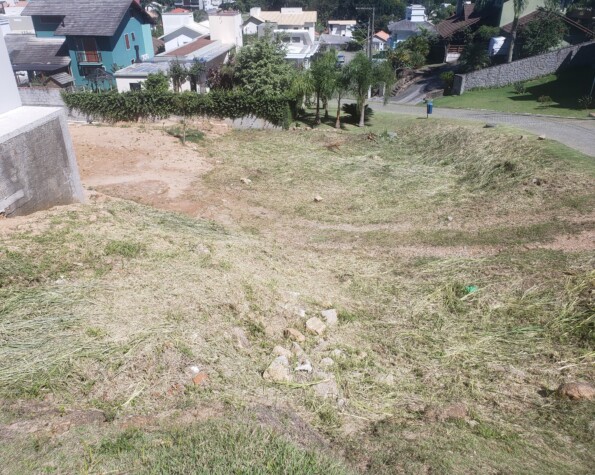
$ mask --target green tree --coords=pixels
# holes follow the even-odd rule
[[[310,69],[314,93],[316,94],[316,111],[315,120],[316,124],[320,124],[320,100],[327,104],[329,99],[333,94],[336,86],[336,72],[338,67],[337,58],[337,54],[335,50],[331,50],[317,57],[313,62]],[[324,108],[328,111],[327,107]]]
[[[187,76],[190,81],[191,85],[191,91],[197,91],[200,81],[201,77],[205,71],[205,65],[197,59],[195,59],[191,65],[187,70]]]
[[[396,48],[388,51],[387,58],[392,64],[394,69],[413,68],[419,68],[425,64],[430,51],[431,45],[435,38],[431,33],[424,29],[421,33],[412,36],[397,44]]]
[[[559,45],[567,31],[565,23],[555,11],[543,9],[540,9],[537,18],[525,26],[519,33],[519,38],[521,46],[521,57],[527,57],[543,53],[556,46]]]
[[[525,9],[528,3],[528,0],[513,0],[513,6],[514,16],[512,24],[510,46],[508,52],[508,56],[507,61],[508,63],[512,62],[513,54],[516,41],[518,26],[519,19],[521,14]]]
[[[176,93],[180,92],[182,86],[188,78],[188,70],[185,65],[181,63],[177,59],[170,62],[168,71],[168,75],[172,82],[174,90]]]
[[[389,61],[375,62],[371,61],[363,52],[358,52],[350,63],[346,66],[350,81],[350,85],[349,89],[356,97],[357,108],[360,115],[359,127],[365,126],[365,109],[369,92],[372,87],[381,84],[383,84],[387,90],[390,90],[395,81],[395,73]],[[388,99],[389,94],[385,94],[385,103]]]
[[[285,50],[281,43],[272,41],[266,36],[259,39],[253,43],[242,48],[236,56],[234,72],[234,79],[237,85],[245,90],[254,94],[280,94],[289,90],[294,79],[295,69],[285,59]]]
[[[148,75],[146,80],[143,82],[141,84],[144,89],[150,92],[161,93],[167,92],[169,89],[169,79],[167,75],[161,71],[157,73],[153,73]]]
[[[348,67],[341,67],[334,73],[336,74],[335,83],[335,92],[337,100],[337,110],[336,117],[335,128],[340,129],[341,127],[341,122],[340,118],[341,110],[341,102],[343,97],[349,90],[351,82],[350,72]]]

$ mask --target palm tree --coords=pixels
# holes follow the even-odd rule
[[[335,50],[331,50],[318,57],[312,64],[310,71],[313,86],[316,97],[316,113],[315,120],[316,124],[320,124],[320,99],[326,104],[328,100],[333,94],[335,86],[337,63],[337,54]]]
[[[508,63],[512,62],[514,48],[516,40],[519,18],[521,14],[525,9],[528,3],[528,0],[513,0],[513,6],[514,16],[512,24],[511,33],[511,37],[510,46],[508,52],[508,57],[507,61]]]
[[[365,110],[367,103],[368,94],[371,87],[381,84],[384,84],[386,91],[390,91],[395,81],[395,73],[389,61],[375,62],[369,59],[366,54],[360,51],[356,54],[354,58],[347,67],[350,80],[350,90],[356,96],[357,108],[360,114],[359,127],[365,126]],[[384,98],[385,104],[388,100],[388,94]]]
[[[350,87],[350,82],[351,80],[348,67],[339,67],[336,73],[335,88],[335,92],[337,99],[337,108],[335,128],[340,129],[341,127],[341,122],[340,118],[341,110],[341,102],[344,95],[346,94]]]

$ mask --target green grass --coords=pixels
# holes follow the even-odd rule
[[[70,434],[58,443],[50,439],[19,447],[19,463],[8,463],[7,473],[27,473],[38,472],[38,467],[45,467],[44,473],[110,473],[171,474],[175,473],[214,474],[246,473],[261,474],[283,473],[297,475],[327,473],[333,475],[346,475],[352,472],[346,466],[322,451],[297,445],[275,432],[262,428],[248,420],[232,422],[224,419],[214,419],[196,425],[164,427],[150,432],[133,427],[119,432],[111,431],[97,439],[96,435],[86,440]],[[0,449],[0,455],[4,451],[5,447]]]
[[[434,99],[435,107],[465,108],[472,109],[485,109],[505,112],[520,113],[553,115],[584,118],[588,116],[588,112],[595,112],[595,105],[586,112],[579,104],[578,99],[589,93],[593,79],[593,70],[588,68],[581,68],[562,72],[557,75],[549,75],[538,79],[525,82],[526,92],[522,94],[517,94],[513,85],[497,88],[470,90],[459,96],[450,96]],[[537,101],[540,96],[549,96],[554,100],[552,104],[545,105]]]
[[[183,126],[175,126],[165,129],[168,134],[180,139],[181,141],[185,140],[187,142],[195,143],[199,143],[204,140],[205,135],[202,131],[192,128],[188,128],[184,131]]]

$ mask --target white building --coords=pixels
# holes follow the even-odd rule
[[[329,34],[332,35],[343,36],[351,38],[353,37],[353,32],[357,24],[356,20],[329,20],[328,23]]]
[[[288,31],[304,30],[308,32],[312,41],[315,42],[315,29],[317,18],[317,11],[305,11],[301,8],[283,8],[279,11],[263,11],[258,7],[250,9],[250,17],[244,24],[244,34],[254,34],[262,30],[258,27],[264,23],[274,24],[273,30],[283,30]]]
[[[1,29],[4,34],[9,33],[23,33],[34,34],[35,32],[31,16],[22,16],[22,12],[27,4],[25,1],[11,1],[4,8],[5,13],[0,15],[0,24],[2,25]]]
[[[428,19],[426,13],[424,5],[414,4],[406,7],[406,20],[417,22],[426,22]]]
[[[388,28],[391,35],[390,42],[390,46],[394,47],[399,43],[407,39],[412,36],[419,34],[422,30],[427,30],[431,32],[435,32],[435,28],[433,24],[427,21],[427,16],[425,12],[425,8],[421,5],[412,5],[407,7],[406,14],[406,19],[389,23]]]
[[[210,34],[209,20],[199,23],[194,21],[193,13],[185,9],[177,8],[169,12],[162,14],[162,18],[164,31],[164,35],[160,38],[165,44],[165,52],[178,48],[199,38],[204,37]]]

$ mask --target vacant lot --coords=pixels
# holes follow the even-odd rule
[[[595,167],[590,159],[555,144],[501,128],[378,116],[372,128],[271,131],[227,131],[217,124],[199,124],[207,135],[201,143],[185,146],[156,125],[118,127],[78,126],[71,129],[85,184],[91,190],[89,203],[0,222],[0,459],[6,473],[430,473],[590,473],[595,462],[592,449],[594,401],[567,401],[554,393],[561,382],[593,381],[594,331]],[[292,352],[287,380],[275,382],[262,378],[279,347]],[[306,332],[305,321],[330,307],[338,310],[338,322],[319,335]],[[283,332],[290,327],[306,336],[297,347]],[[308,360],[313,371],[294,371]]]

